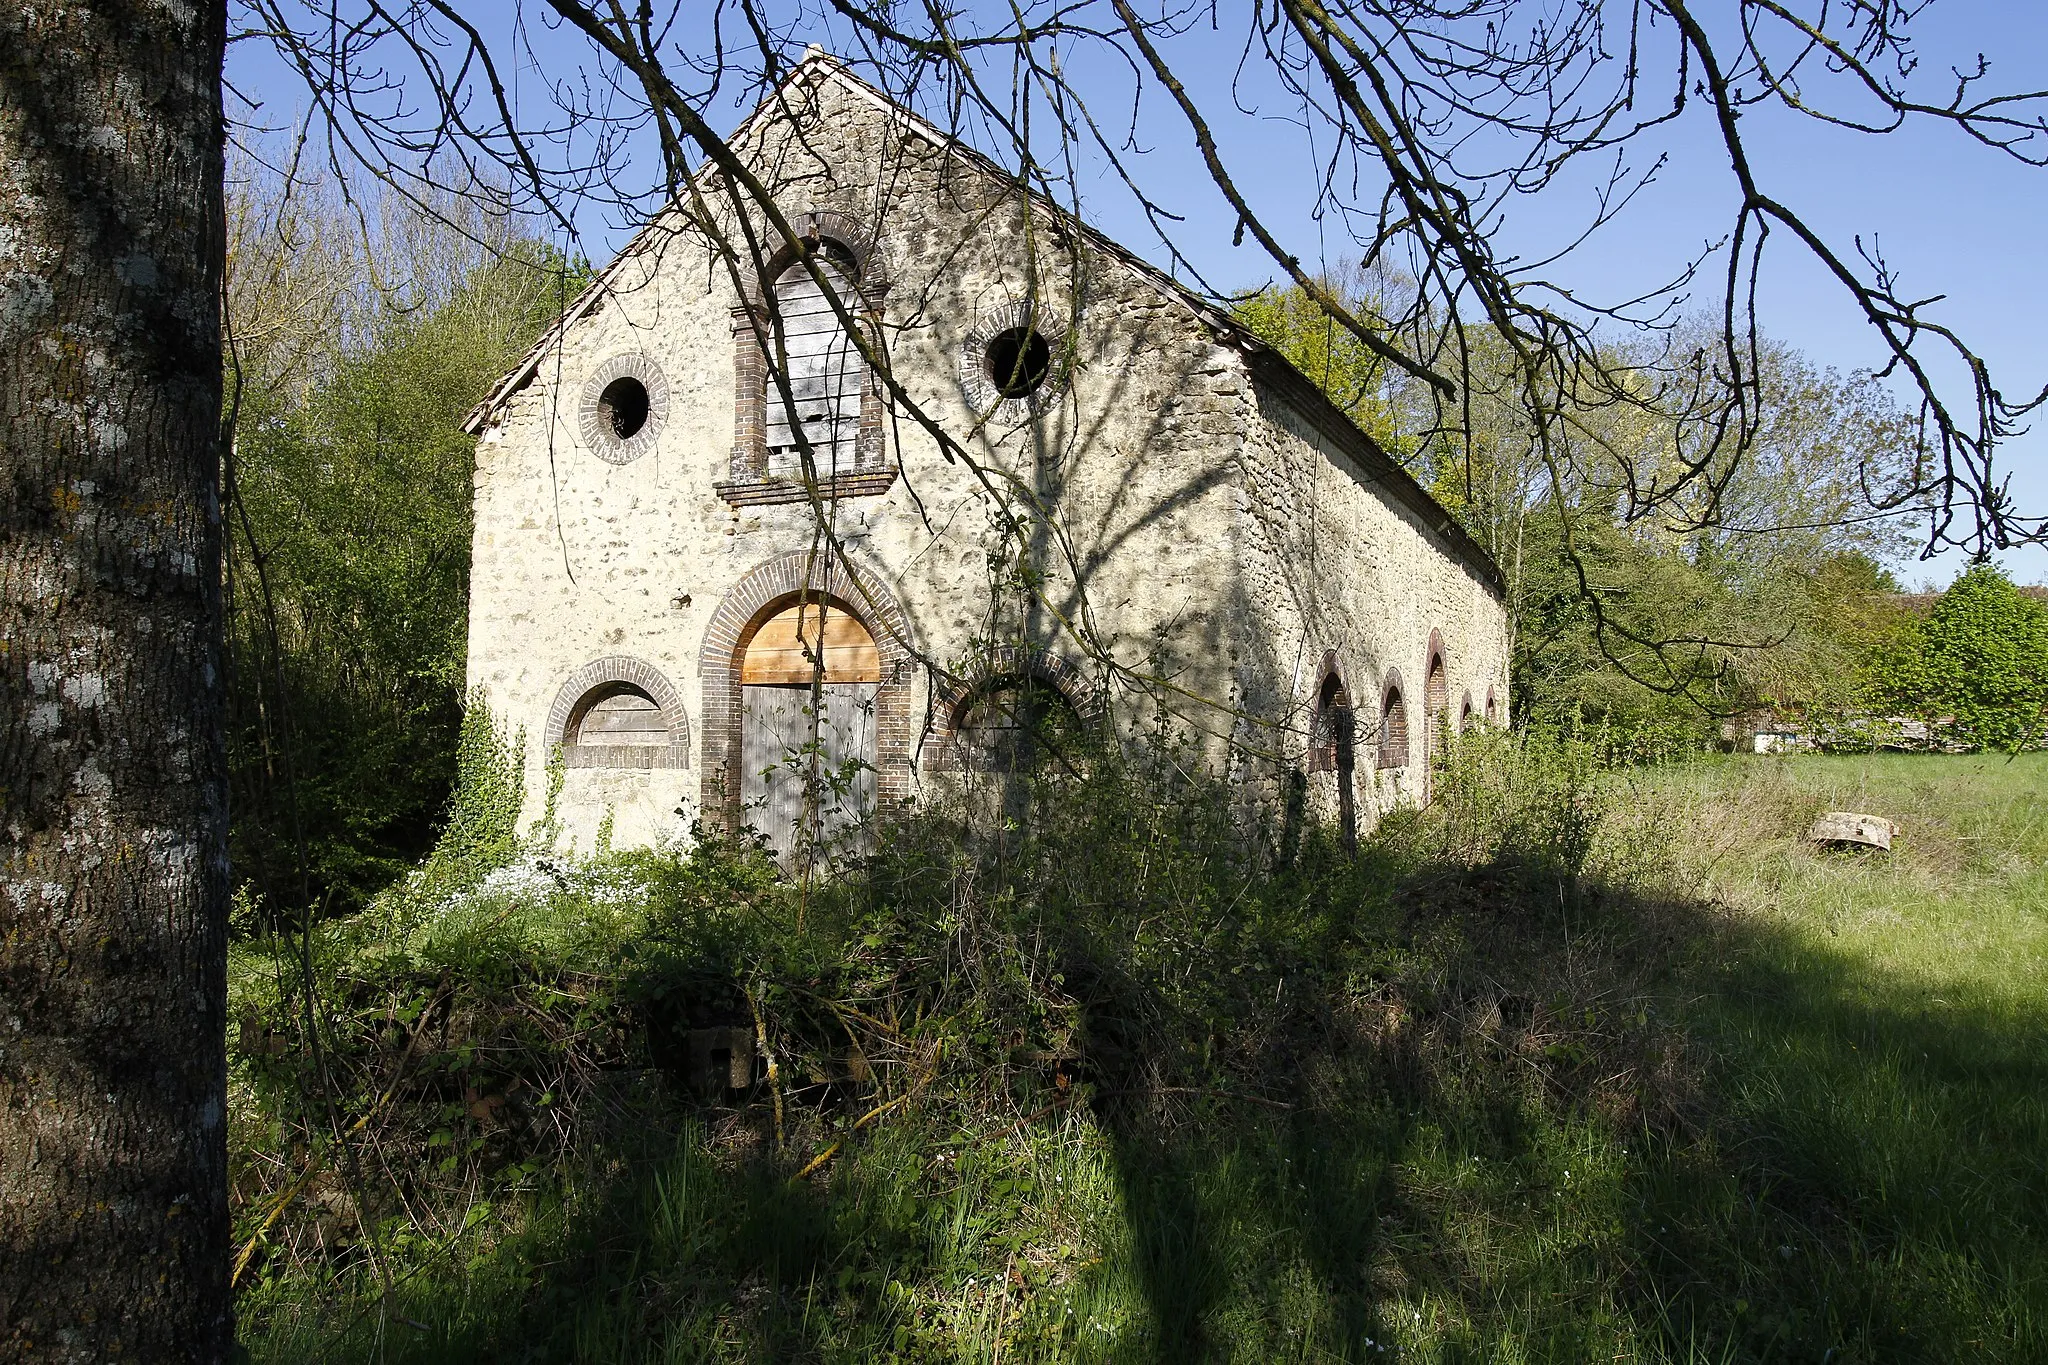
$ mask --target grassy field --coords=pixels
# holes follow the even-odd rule
[[[743,948],[769,1037],[784,1036],[781,1080],[720,1106],[613,1098],[607,1135],[546,1168],[457,1166],[501,1139],[457,1116],[424,1140],[470,1192],[433,1214],[388,1203],[375,1221],[295,1195],[289,1124],[243,1095],[241,1171],[272,1161],[282,1197],[246,1197],[240,1225],[263,1248],[243,1295],[244,1340],[255,1359],[439,1361],[957,1360],[968,1361],[2041,1361],[2048,1347],[2048,761],[1950,757],[1735,759],[1590,776],[1555,756],[1474,762],[1426,816],[1388,823],[1353,865],[1314,860],[1265,879],[1210,858],[1206,834],[1139,820],[1047,831],[1054,873],[985,863],[925,889],[909,871],[842,914],[726,872],[690,872],[690,904],[739,899],[772,922]],[[620,964],[667,920],[625,909],[597,939],[586,894],[519,950]],[[1818,851],[1800,838],[1815,812],[1838,807],[1888,815],[1901,826],[1890,855]],[[803,1053],[804,1018],[862,1040],[875,1059],[863,1092]],[[474,944],[408,970],[437,1001],[480,959]],[[451,1070],[491,1050],[456,1040]],[[770,960],[787,939],[811,955]]]
[[[1712,1334],[1748,1355],[1841,1360],[2048,1360],[2048,762],[2036,754],[2014,762],[1984,757],[1803,758],[1728,762],[1656,774],[1652,804],[1698,822],[1682,849],[1699,898],[1728,907],[1727,952],[1685,978],[1684,1024],[1705,1056],[1710,1105],[1699,1140],[1669,1144],[1642,1172],[1634,1192],[1639,1221],[1673,1229],[1645,1245],[1645,1265],[1667,1285],[1696,1280],[1747,1309]],[[1821,853],[1792,838],[1817,809],[1861,810],[1895,817],[1901,833],[1891,855]]]

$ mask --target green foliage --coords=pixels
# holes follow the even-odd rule
[[[1583,871],[1608,800],[1601,783],[1603,765],[1597,743],[1536,727],[1512,730],[1482,725],[1448,739],[1438,771],[1432,775],[1432,831],[1438,852],[1470,866],[1522,869],[1544,887],[1573,886]]]
[[[1873,652],[1873,681],[1878,695],[1940,725],[1943,737],[1966,748],[2014,752],[2041,744],[2048,724],[2048,605],[2021,592],[1995,564],[1983,563],[1968,568],[1941,597],[1923,623],[1882,642]]]
[[[517,823],[524,801],[523,736],[508,735],[500,728],[481,691],[471,695],[463,714],[456,750],[456,775],[446,819],[435,848],[416,876],[427,884],[410,892],[440,898],[468,888],[481,878],[511,862],[519,847]],[[549,792],[550,817],[555,793]],[[552,823],[544,816],[544,829]]]
[[[1398,409],[1390,390],[1388,365],[1347,329],[1338,326],[1304,290],[1291,286],[1268,286],[1238,301],[1232,309],[1238,320],[1288,360],[1330,397],[1333,403],[1385,449],[1400,459],[1413,451],[1417,442],[1402,433]],[[1371,323],[1382,317],[1381,297],[1385,292],[1378,281],[1341,269],[1327,274],[1320,282],[1358,317]]]
[[[2030,1158],[2048,1138],[2037,1038],[2048,990],[2040,949],[2039,760],[1953,771],[1965,758],[1607,770],[1589,741],[1490,733],[1450,746],[1431,807],[1385,820],[1352,861],[1315,829],[1283,869],[1174,746],[1039,776],[999,830],[933,811],[885,826],[871,858],[840,881],[794,885],[753,844],[706,837],[688,854],[617,854],[573,864],[528,855],[410,916],[320,925],[313,938],[319,1009],[292,1006],[293,953],[237,948],[234,1142],[239,1234],[253,1246],[238,1316],[255,1359],[283,1361],[1051,1360],[2032,1360],[2042,1352],[2043,1202]],[[775,1059],[741,1089],[690,1089],[689,1029],[756,1025]],[[1892,862],[1817,853],[1796,838],[1815,810],[1847,805],[1905,819]],[[326,1079],[301,1041],[304,1018],[326,1020]]]
[[[1764,706],[1825,716],[1859,706],[1858,664],[1888,615],[1879,598],[1896,587],[1881,566],[1902,544],[1903,520],[1870,516],[1872,497],[1902,503],[1919,455],[1915,425],[1871,375],[1840,375],[1767,338],[1759,345],[1746,444],[1703,403],[1717,389],[1706,367],[1713,324],[1681,323],[1673,333],[1612,346],[1572,382],[1568,399],[1539,433],[1512,349],[1484,329],[1466,329],[1461,401],[1449,411],[1331,322],[1304,290],[1267,288],[1244,299],[1237,313],[1408,468],[1503,569],[1514,627],[1513,694],[1519,718],[1554,727],[1598,726],[1709,743],[1723,714]],[[1325,283],[1363,318],[1380,318],[1388,282],[1338,270]],[[1682,488],[1697,464],[1707,476]]]
[[[289,383],[270,373],[261,354],[247,357],[252,380],[237,394],[230,546],[231,774],[235,795],[232,854],[236,870],[274,909],[308,899],[355,906],[428,851],[454,779],[464,671],[473,441],[458,428],[464,414],[521,354],[573,286],[567,263],[545,246],[511,241],[498,256],[459,251],[415,267],[443,271],[444,279],[415,276],[406,296],[364,285],[346,332],[317,341],[317,362],[302,363]],[[431,238],[428,224],[413,221],[404,231]]]

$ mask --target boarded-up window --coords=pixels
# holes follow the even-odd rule
[[[741,681],[745,685],[809,685],[821,663],[825,673],[820,681],[828,683],[879,683],[881,679],[879,652],[871,635],[858,619],[836,603],[812,601],[790,605],[763,622],[749,644],[743,660]]]
[[[609,685],[583,700],[564,737],[564,759],[569,767],[668,767],[669,752],[675,737],[658,703],[645,692],[629,683]]]
[[[816,473],[822,477],[853,468],[865,365],[832,304],[803,260],[784,270],[774,287],[777,320],[771,320],[766,336],[769,364],[766,385],[766,441],[769,478],[798,477],[804,472],[798,431],[808,440]],[[834,257],[822,252],[811,258],[844,307],[853,311],[857,299],[848,270]],[[777,358],[786,349],[790,402],[785,403],[775,374]],[[774,325],[779,320],[781,346]]]

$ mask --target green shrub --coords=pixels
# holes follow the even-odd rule
[[[2021,593],[1997,566],[1988,563],[1972,566],[1943,594],[1930,615],[1891,661],[1889,682],[1894,694],[1931,721],[1948,721],[1945,734],[1966,748],[2013,752],[2041,744],[2048,721],[2048,606]]]

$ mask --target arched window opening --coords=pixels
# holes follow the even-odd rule
[[[548,744],[559,747],[565,766],[572,768],[675,768],[688,767],[688,729],[672,690],[652,666],[626,657],[596,660],[563,685],[547,723]]]
[[[1409,760],[1409,739],[1405,702],[1400,686],[1396,683],[1388,685],[1383,698],[1377,765],[1381,769],[1406,767]]]
[[[1318,691],[1316,706],[1311,718],[1308,766],[1310,770],[1334,774],[1339,838],[1344,850],[1355,850],[1357,829],[1356,801],[1352,783],[1355,767],[1355,712],[1332,653],[1325,658],[1326,672]]]
[[[1477,719],[1477,712],[1471,695],[1468,690],[1463,695],[1457,723],[1458,733],[1463,734],[1468,731]]]
[[[1007,676],[994,679],[976,690],[959,706],[954,719],[955,749],[961,769],[997,773],[1021,773],[1033,770],[1045,757],[1071,754],[1080,736],[1083,721],[1071,700],[1053,683],[1034,676]]]
[[[857,305],[851,260],[828,241],[807,262],[799,259],[784,269],[774,284],[775,315],[765,332],[768,355],[765,380],[767,473],[771,479],[803,475],[802,444],[808,441],[816,473],[824,478],[854,468],[865,367],[860,352],[810,267],[813,263],[842,306],[853,312]],[[789,399],[785,402],[777,376],[777,359],[786,353]]]
[[[1355,732],[1354,711],[1339,674],[1331,672],[1324,678],[1311,719],[1308,764],[1310,771],[1348,771],[1353,765],[1353,748]]]
[[[1448,695],[1447,672],[1441,650],[1433,650],[1430,657],[1425,685],[1425,703],[1430,734],[1433,738],[1437,729],[1447,723],[1450,703]]]
[[[1484,707],[1484,719],[1489,726],[1498,724],[1497,708],[1496,699],[1491,688],[1489,688]]]
[[[669,741],[669,730],[658,703],[639,688],[623,683],[601,691],[589,701],[572,725],[569,743],[579,746],[609,745],[631,747],[665,746]]]

